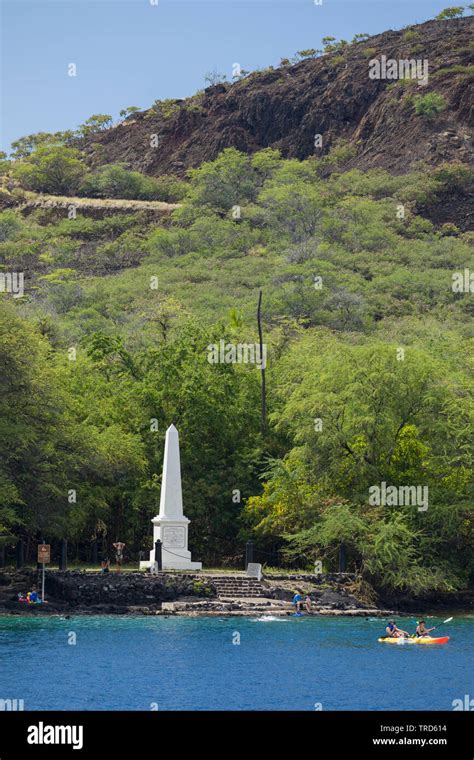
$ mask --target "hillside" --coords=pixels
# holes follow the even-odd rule
[[[69,539],[78,558],[88,558],[92,541],[101,540],[105,551],[119,535],[131,553],[151,549],[151,518],[158,510],[165,430],[173,422],[180,431],[184,498],[193,554],[212,566],[239,562],[246,539],[255,540],[257,559],[276,566],[337,568],[341,545],[350,571],[358,574],[359,592],[372,601],[376,594],[446,592],[468,588],[474,572],[472,323],[474,263],[471,224],[473,176],[468,140],[468,34],[472,21],[466,18],[389,33],[279,70],[250,75],[234,85],[216,85],[190,101],[167,106],[167,119],[145,111],[108,130],[96,125],[90,137],[39,134],[17,141],[22,152],[3,162],[0,222],[0,362],[0,540],[12,548],[20,535],[31,547],[38,537]],[[366,65],[373,48],[390,56],[412,52],[421,45],[430,59],[428,110],[416,83],[369,82]],[[420,501],[388,503],[368,497],[383,484],[415,494]],[[255,359],[259,338],[256,315],[261,291],[266,393],[263,400],[262,365]],[[316,125],[324,136],[321,156],[311,148]],[[163,136],[159,151],[147,150],[153,130]],[[255,350],[242,361],[242,346]]]
[[[420,160],[434,166],[439,160],[472,162],[472,142],[469,128],[473,123],[473,99],[472,94],[474,51],[472,45],[474,17],[448,21],[431,21],[399,31],[389,31],[340,49],[334,42],[335,51],[299,63],[254,73],[233,84],[217,84],[191,98],[164,102],[163,106],[137,113],[118,125],[88,139],[83,146],[92,165],[124,160],[132,168],[153,175],[173,173],[183,175],[187,169],[216,158],[223,149],[231,146],[248,154],[267,147],[278,148],[285,158],[304,159],[312,155],[325,156],[340,139],[345,141],[357,152],[343,168],[383,168],[396,173],[404,173]],[[428,59],[429,79],[427,87],[415,83],[368,79],[369,60],[383,55],[396,59]],[[415,94],[440,93],[449,105],[434,122],[421,118],[415,113],[410,100]],[[150,134],[159,135],[159,148],[150,147]],[[314,136],[319,133],[323,136],[322,147],[314,149]]]

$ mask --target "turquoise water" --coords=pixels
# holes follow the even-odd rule
[[[452,701],[474,693],[472,675],[474,659],[474,617],[462,617],[440,629],[452,637],[447,646],[394,646],[377,643],[377,636],[383,633],[384,622],[342,618],[289,618],[266,621],[243,618],[171,618],[94,616],[70,618],[0,618],[0,699],[24,699],[24,710],[94,710],[242,710],[314,710],[318,702],[324,710],[363,710],[408,709],[452,710]],[[415,622],[403,620],[403,627],[411,630]]]

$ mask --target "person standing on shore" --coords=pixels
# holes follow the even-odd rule
[[[118,541],[112,544],[116,551],[116,556],[117,572],[120,573],[123,560],[123,552],[126,545],[125,543]]]

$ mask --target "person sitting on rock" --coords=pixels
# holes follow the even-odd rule
[[[109,573],[110,571],[110,567],[109,569],[110,564],[110,560],[107,558],[106,558],[101,561],[101,573]]]
[[[37,603],[39,599],[37,591],[36,586],[33,586],[31,591],[28,596],[30,604],[31,603]]]
[[[311,612],[312,606],[312,602],[311,598],[308,593],[305,598],[305,606],[306,610],[308,613]]]
[[[37,587],[33,584],[32,590],[27,593],[25,598],[24,596],[19,597],[19,601],[25,601],[29,604],[41,604],[42,600],[39,596],[37,591]]]
[[[293,598],[292,603],[295,607],[296,614],[298,614],[301,612],[302,600],[302,596],[298,593],[300,592],[296,592]]]
[[[32,590],[24,594],[20,591],[17,595],[18,602],[25,603],[32,605],[41,604],[48,604],[48,602],[40,597],[37,590],[37,586],[33,584]]]
[[[389,620],[386,629],[386,633],[387,637],[392,638],[396,638],[409,637],[409,633],[403,630],[398,628],[394,620]]]

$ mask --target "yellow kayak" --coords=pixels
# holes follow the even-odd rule
[[[449,636],[441,637],[434,638],[429,636],[423,637],[412,637],[408,638],[400,637],[383,637],[378,639],[378,642],[385,643],[402,645],[407,644],[423,644],[427,645],[444,644],[449,641]]]

